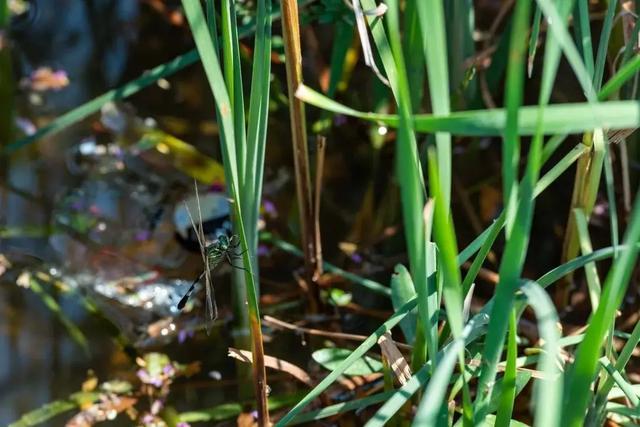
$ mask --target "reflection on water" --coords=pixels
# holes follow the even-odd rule
[[[40,115],[63,112],[82,103],[108,88],[117,84],[127,65],[129,43],[135,39],[139,2],[127,0],[32,0],[23,15],[15,16],[10,25],[16,81],[32,76],[35,71],[44,67],[65,72],[70,84],[62,89],[21,94],[17,101],[19,117],[31,117],[38,124]],[[91,358],[87,358],[36,294],[17,288],[14,283],[0,281],[0,426],[14,421],[23,413],[78,390],[88,369],[93,368],[104,378],[118,363],[109,331],[96,326],[96,322],[73,296],[54,296],[66,315],[83,330],[91,333]],[[51,140],[12,156],[3,186],[13,186],[35,196],[35,201],[4,190],[0,202],[0,225],[8,228],[24,226],[49,226],[56,190],[73,184],[66,170],[62,147],[68,146],[81,138],[83,131],[70,130]],[[32,254],[47,260],[55,259],[56,251],[49,245],[47,235],[41,237],[0,239],[0,253],[11,252]],[[62,425],[59,419],[46,425]]]

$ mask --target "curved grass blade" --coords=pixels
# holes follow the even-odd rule
[[[526,281],[521,289],[526,296],[529,304],[534,310],[537,320],[541,337],[544,341],[543,352],[537,369],[544,374],[544,379],[537,381],[537,387],[534,392],[536,405],[534,420],[534,425],[542,427],[560,426],[561,405],[563,393],[563,378],[558,366],[558,362],[560,355],[560,334],[557,327],[558,317],[552,301],[540,285],[532,281]]]
[[[509,329],[507,343],[507,354],[505,372],[502,381],[502,387],[499,394],[499,400],[495,424],[496,427],[508,427],[511,419],[516,395],[516,376],[517,372],[516,368],[517,350],[517,323],[516,312],[512,309],[511,315],[509,321]]]
[[[540,7],[536,5],[535,13],[534,15],[531,33],[529,39],[529,46],[527,64],[527,74],[530,79],[532,74],[536,54],[537,50],[538,41],[540,30],[540,26],[542,14]]]
[[[640,105],[635,101],[611,101],[598,103],[570,103],[549,105],[545,108],[546,112],[540,123],[544,135],[580,133],[598,128],[619,129],[636,127],[640,120]],[[446,116],[436,116],[428,114],[412,115],[415,131],[428,133],[447,132],[457,135],[476,136],[502,136],[506,123],[506,112],[503,108],[488,110],[472,110],[452,113]],[[387,125],[393,127],[398,127],[398,116],[394,115],[361,112],[332,100],[308,87],[301,84],[295,95],[311,105],[337,113]],[[520,108],[518,120],[518,135],[523,136],[531,136],[535,134],[538,118],[538,106],[524,106]]]
[[[422,41],[424,54],[428,77],[429,91],[433,113],[437,115],[446,115],[450,113],[449,78],[447,45],[443,4],[442,0],[418,0],[416,7],[423,36]],[[445,211],[449,210],[450,200],[452,171],[451,170],[451,133],[439,132],[435,136],[436,141],[438,170],[441,189],[442,201]],[[458,55],[465,55],[461,51]]]

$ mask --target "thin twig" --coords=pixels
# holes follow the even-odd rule
[[[367,338],[366,336],[354,334],[335,332],[303,327],[283,321],[267,315],[263,316],[263,324],[270,327],[275,328],[285,329],[308,334],[311,335],[322,336],[335,339],[339,339],[362,342]],[[392,342],[399,348],[406,351],[411,351],[412,346],[394,341]]]

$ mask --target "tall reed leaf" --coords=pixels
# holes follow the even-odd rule
[[[223,29],[223,50],[227,51],[225,55],[225,74],[222,73],[217,53],[207,24],[200,3],[188,0],[183,0],[183,6],[214,97],[217,115],[221,129],[221,145],[228,192],[232,198],[234,228],[240,236],[245,270],[246,296],[252,342],[252,347],[255,395],[257,400],[258,420],[260,425],[269,425],[266,378],[257,293],[258,284],[255,279],[251,257],[255,255],[255,249],[249,246],[255,233],[255,223],[245,229],[245,223],[251,220],[255,214],[249,214],[246,219],[243,212],[251,212],[259,203],[259,195],[254,195],[251,206],[243,206],[244,199],[241,195],[241,191],[245,186],[245,175],[239,173],[246,161],[246,151],[244,146],[239,151],[236,138],[244,135],[244,106],[242,97],[237,95],[231,98],[227,89],[235,86],[234,92],[239,89],[236,84],[240,79],[240,63],[231,63],[237,59],[237,32],[235,18],[226,24],[229,28]],[[268,9],[263,0],[258,2],[262,12],[259,16],[264,20],[257,25],[270,25],[270,16],[265,13]],[[230,20],[235,16],[233,11],[223,11],[223,19],[227,12]],[[235,134],[242,124],[241,135]],[[263,164],[255,164],[256,168],[262,168]],[[262,123],[256,120],[255,125]],[[266,42],[258,40],[258,44]],[[242,113],[237,112],[241,107]],[[248,230],[252,237],[248,237]]]

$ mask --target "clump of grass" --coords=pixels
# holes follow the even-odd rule
[[[369,18],[370,30],[398,109],[397,116],[361,112],[340,104],[303,85],[298,88],[298,97],[319,108],[397,127],[396,153],[407,249],[416,295],[369,338],[373,338],[409,315],[407,304],[418,305],[414,360],[422,361],[411,379],[395,392],[368,422],[370,426],[381,425],[392,418],[416,391],[425,390],[414,420],[415,425],[448,425],[454,417],[451,408],[460,413],[465,425],[478,425],[491,416],[499,426],[512,422],[518,361],[517,325],[525,305],[530,304],[536,315],[543,343],[538,369],[545,375],[536,381],[533,399],[535,425],[581,425],[589,409],[590,419],[601,423],[606,414],[606,396],[625,366],[628,355],[614,367],[613,352],[602,353],[602,347],[613,334],[615,311],[619,308],[638,254],[640,197],[636,201],[623,246],[618,246],[617,223],[612,216],[611,247],[593,250],[586,231],[586,216],[578,211],[579,233],[570,239],[583,248],[581,257],[573,249],[563,264],[534,282],[523,278],[523,268],[530,241],[535,199],[579,158],[588,159],[592,178],[576,180],[589,186],[577,189],[589,203],[579,205],[591,210],[600,186],[600,173],[605,168],[607,193],[610,206],[615,206],[611,162],[600,168],[608,152],[606,132],[619,127],[638,127],[640,120],[636,101],[606,101],[638,72],[637,58],[628,57],[618,73],[602,84],[616,1],[609,2],[595,61],[593,55],[587,1],[578,1],[575,30],[579,32],[580,50],[574,45],[567,22],[574,3],[539,0],[532,25],[532,3],[517,0],[511,18],[511,46],[508,54],[504,109],[449,112],[450,80],[461,80],[456,56],[448,54],[444,35],[447,30],[449,47],[465,45],[459,38],[468,32],[466,17],[474,13],[465,2],[451,1],[445,15],[439,1],[407,2],[406,9],[418,12],[432,114],[414,114],[413,109],[423,103],[409,91],[403,52],[420,40],[408,25],[402,38],[399,2],[391,1],[384,20],[386,33],[380,19]],[[496,222],[457,256],[456,231],[450,212],[451,160],[451,134],[503,137],[502,182],[505,209]],[[578,268],[585,267],[595,308],[584,335],[576,339],[578,346],[574,361],[561,371],[558,364],[562,339],[556,326],[559,315],[544,288]],[[462,314],[462,300],[502,228],[507,241],[499,267],[499,282],[492,300],[482,308],[480,315],[489,317],[487,325],[477,316],[465,324]],[[522,106],[526,56],[532,69],[542,16],[548,19],[538,106]],[[565,105],[549,103],[562,54],[566,57],[585,93],[586,102]],[[569,133],[595,134],[598,144],[580,144],[541,176],[541,169]],[[350,364],[347,359],[277,423],[286,426]],[[428,160],[417,155],[416,132],[434,132],[436,145],[429,152],[427,186],[420,163]],[[619,252],[600,292],[594,260]],[[473,341],[480,341],[479,370],[465,371],[464,349]],[[437,251],[435,265],[436,287],[428,279],[428,251],[431,226]],[[461,280],[459,265],[479,250],[466,278]],[[520,137],[533,137],[526,158],[520,152]],[[433,314],[443,308],[447,319],[439,337],[433,333],[443,326]],[[614,123],[613,116],[599,120],[619,108],[625,123]],[[423,216],[427,199],[433,199],[435,210]],[[370,348],[369,339],[353,353],[359,355]],[[521,159],[527,159],[523,177],[519,180]],[[372,1],[362,0],[363,9],[375,7]],[[595,384],[596,393],[591,392],[597,375],[606,380]],[[504,376],[498,376],[498,365],[506,366]],[[469,382],[474,377],[479,379],[472,391]],[[463,374],[456,380],[455,363]],[[360,402],[361,408],[372,404],[369,400]],[[496,395],[497,384],[502,384],[500,395]],[[629,346],[638,343],[633,334]],[[503,347],[508,331],[507,352]]]
[[[255,258],[257,251],[257,225],[261,196],[266,138],[270,81],[271,24],[271,0],[260,0],[257,4],[256,34],[248,115],[246,122],[238,37],[238,28],[233,1],[225,0],[221,3],[221,37],[217,32],[214,0],[207,1],[208,23],[199,2],[184,0],[183,5],[206,74],[210,84],[221,129],[221,145],[227,188],[232,201],[234,231],[240,236],[245,275],[234,275],[234,289],[240,312],[244,312],[246,301],[253,359],[253,375],[259,426],[269,426],[269,418],[263,344],[258,302],[257,268]]]

